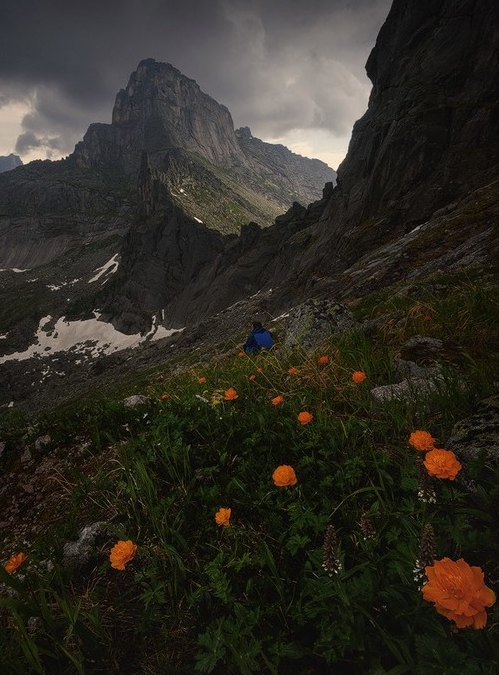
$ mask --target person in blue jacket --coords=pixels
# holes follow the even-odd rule
[[[261,351],[262,348],[269,349],[274,346],[274,341],[271,333],[263,327],[260,322],[253,322],[253,329],[249,335],[243,347],[246,354],[256,354]]]

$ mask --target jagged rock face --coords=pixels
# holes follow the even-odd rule
[[[170,64],[159,63],[150,58],[141,62],[131,77],[126,88],[117,94],[111,126],[99,124],[90,126],[82,144],[77,145],[75,152],[76,159],[84,165],[95,165],[119,162],[128,173],[134,174],[138,170],[142,152],[147,152],[152,163],[155,154],[173,148],[182,148],[186,151],[196,153],[215,164],[229,167],[244,160],[235,138],[232,117],[227,109],[202,92],[196,82],[184,76]]]
[[[7,156],[0,156],[0,173],[11,170],[19,166],[24,165],[20,157],[12,153]]]
[[[327,171],[326,166],[323,162],[317,159],[309,159],[293,153],[287,148],[280,144],[270,144],[252,136],[251,131],[248,127],[243,127],[235,131],[240,148],[243,152],[247,162],[255,173],[254,180],[261,181],[263,177],[267,177],[271,180],[275,180],[276,175],[282,174],[283,169],[290,183],[289,195],[286,207],[295,200],[308,204],[309,200],[304,202],[303,197],[307,195],[314,195],[314,201],[322,198],[321,191],[324,184],[330,182],[334,183],[336,179],[336,171]]]
[[[90,126],[83,140],[75,147],[74,159],[80,167],[120,167],[135,180],[139,174],[144,152],[151,169],[168,174],[172,154],[178,156],[179,150],[192,161],[205,161],[226,171],[230,170],[236,180],[242,180],[258,192],[261,178],[270,178],[282,192],[287,186],[292,198],[285,202],[284,195],[278,201],[282,209],[295,199],[311,201],[318,198],[324,182],[335,180],[335,172],[322,162],[301,157],[280,146],[269,145],[253,138],[247,127],[235,132],[231,115],[228,109],[203,92],[195,81],[186,77],[170,64],[159,63],[152,59],[143,60],[132,75],[126,88],[117,94],[111,125],[95,124]]]
[[[499,163],[499,79],[497,75],[497,29],[499,21],[499,5],[493,0],[478,3],[473,0],[427,0],[417,3],[395,0],[367,63],[367,72],[374,84],[367,112],[355,125],[347,156],[338,171],[338,185],[324,214],[324,220],[313,234],[313,240],[306,257],[296,268],[296,273],[305,274],[312,266],[323,274],[332,274],[345,269],[366,253],[379,245],[402,235],[429,218],[434,212],[497,176]]]
[[[131,222],[134,211],[135,192],[123,187],[120,174],[106,175],[99,172],[78,168],[69,160],[54,162],[39,160],[0,175],[0,269],[18,268],[23,269],[38,267],[51,262],[76,247],[93,242],[96,237],[108,236],[113,232],[122,232]]]
[[[306,208],[296,203],[270,227],[262,228],[254,222],[242,227],[240,235],[223,235],[190,218],[168,198],[168,191],[151,170],[146,169],[141,186],[144,207],[149,216],[134,225],[125,239],[121,254],[122,264],[114,280],[116,292],[104,308],[104,317],[112,321],[119,330],[129,333],[146,330],[153,314],[170,329],[189,325],[211,316],[238,302],[269,288],[280,285],[287,276],[291,260],[300,253],[302,243],[300,232],[320,217],[333,187],[329,182],[324,189],[324,198]],[[292,304],[296,288],[290,286],[288,294],[281,294],[279,306]]]

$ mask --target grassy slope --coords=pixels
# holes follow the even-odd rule
[[[29,559],[11,575],[0,574],[16,595],[1,599],[5,628],[0,637],[2,671],[17,673],[253,673],[475,674],[499,672],[497,604],[490,610],[485,630],[457,630],[424,599],[413,575],[423,527],[433,525],[437,557],[462,558],[484,570],[486,585],[499,590],[498,470],[482,457],[464,466],[461,473],[477,483],[471,495],[460,481],[431,479],[437,502],[427,504],[418,498],[422,477],[418,452],[408,445],[409,434],[416,429],[428,430],[442,447],[456,420],[467,416],[478,399],[494,392],[499,376],[499,358],[489,350],[499,339],[499,314],[496,290],[474,280],[455,277],[438,296],[432,285],[415,301],[400,291],[396,297],[382,294],[365,299],[354,308],[360,319],[377,317],[379,326],[369,339],[362,331],[326,343],[321,351],[310,355],[277,351],[251,359],[234,354],[222,360],[191,361],[182,374],[172,377],[162,368],[130,382],[129,392],[147,394],[149,402],[133,410],[122,407],[123,391],[99,395],[29,423],[13,415],[2,420],[6,462],[15,463],[21,435],[32,449],[34,439],[47,432],[52,440],[38,452],[37,460],[73,456],[47,491],[61,500],[40,516],[39,536],[25,544],[14,523],[4,540],[4,559],[24,550]],[[459,355],[456,371],[450,367],[439,390],[416,403],[378,403],[369,392],[372,386],[393,382],[393,355],[415,333],[452,340],[450,353]],[[98,521],[108,522],[82,567],[62,565],[64,542],[75,538],[81,526]],[[108,553],[117,540],[133,540],[139,549],[122,572],[111,568]],[[297,485],[277,488],[272,481],[273,470],[284,463],[296,469]],[[323,568],[325,531],[332,524],[336,539],[326,562],[340,561],[341,570],[329,574]],[[232,509],[229,527],[218,527],[213,516],[222,507]],[[301,426],[296,417],[304,409],[314,415],[311,423]],[[350,376],[360,369],[368,378],[357,385]],[[229,386],[238,390],[236,400],[223,399]],[[276,406],[271,400],[280,394],[284,400]],[[329,363],[317,363],[326,354]]]

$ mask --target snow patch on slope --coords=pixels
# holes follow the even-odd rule
[[[116,272],[119,266],[118,258],[119,254],[117,253],[106,263],[101,267],[93,271],[98,273],[90,279],[87,283],[92,283],[96,281],[104,275],[110,275]]]
[[[116,330],[111,324],[98,320],[99,315],[94,312],[95,318],[77,321],[67,321],[63,318],[58,319],[53,327],[48,326],[51,321],[51,316],[44,317],[40,320],[35,339],[35,343],[23,352],[17,352],[0,357],[0,363],[12,360],[24,360],[35,357],[42,357],[58,352],[70,351],[74,353],[81,353],[88,357],[95,357],[105,354],[110,354],[123,349],[136,347],[146,340],[155,340],[169,336],[184,329],[167,329],[161,326],[153,326],[152,330],[145,336],[139,334],[127,335]]]

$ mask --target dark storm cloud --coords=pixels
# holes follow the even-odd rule
[[[115,95],[141,60],[150,57],[171,63],[199,83],[202,89],[229,108],[237,126],[249,125],[257,136],[279,136],[293,129],[324,128],[339,136],[348,133],[368,88],[364,75],[364,64],[392,0],[183,0],[15,0],[3,8],[0,30],[0,107],[13,100],[29,101],[33,111],[23,119],[24,135],[19,139],[18,148],[41,147],[68,153],[93,121],[109,122]]]

